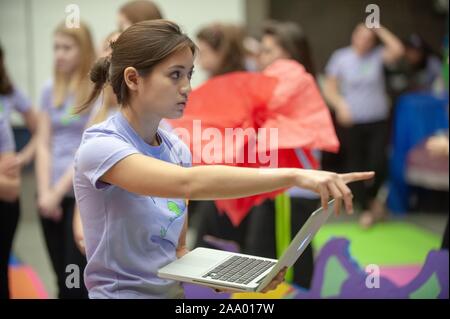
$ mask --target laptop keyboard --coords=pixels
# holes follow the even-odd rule
[[[241,284],[247,284],[249,283],[260,275],[265,271],[276,264],[275,262],[259,259],[248,257],[237,256],[233,256],[201,277],[206,278]]]

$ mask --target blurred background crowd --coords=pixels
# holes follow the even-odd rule
[[[7,130],[0,131],[0,184],[4,182],[0,194],[0,298],[56,298],[85,297],[85,292],[74,293],[64,286],[65,265],[72,262],[83,264],[82,230],[75,214],[71,175],[71,163],[85,126],[104,120],[118,105],[110,89],[106,87],[101,105],[88,115],[74,116],[71,112],[73,106],[87,97],[87,72],[96,58],[110,54],[110,45],[128,26],[139,21],[164,18],[176,21],[196,41],[199,51],[192,83],[194,88],[215,77],[237,71],[260,72],[279,59],[295,59],[313,76],[330,110],[340,146],[338,153],[313,151],[322,169],[339,172],[373,170],[377,173],[373,181],[353,186],[358,213],[339,221],[350,226],[351,231],[329,228],[326,236],[366,236],[378,232],[384,239],[376,244],[386,247],[403,240],[402,249],[414,251],[422,237],[400,232],[390,238],[390,225],[400,223],[412,224],[432,239],[426,250],[448,247],[448,159],[449,151],[448,128],[448,1],[400,0],[396,1],[378,0],[380,28],[369,29],[365,24],[370,11],[365,11],[370,2],[359,0],[226,0],[166,0],[150,1],[98,0],[58,1],[0,0],[0,126],[9,123],[14,141],[15,155],[6,149]],[[227,244],[236,245],[241,251],[276,258],[275,202],[269,200],[252,209],[239,226],[233,225],[226,214],[220,214],[213,202],[190,202],[189,245],[220,248]],[[318,196],[297,188],[289,193],[292,206],[291,223],[293,234],[301,227],[310,213],[319,206]],[[310,287],[314,271],[314,257],[319,249],[317,241],[304,254],[294,268],[292,283],[306,289]],[[80,28],[68,28],[65,23],[79,9]],[[20,186],[17,193],[10,172],[20,168]],[[426,256],[421,254],[405,264],[421,264]],[[14,269],[17,264],[27,265],[26,275]]]

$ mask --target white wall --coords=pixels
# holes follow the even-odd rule
[[[52,39],[53,31],[57,24],[66,19],[65,7],[70,4],[76,4],[80,9],[81,19],[89,25],[95,42],[98,47],[105,36],[116,29],[116,12],[127,1],[121,0],[0,0],[0,42],[5,51],[7,67],[14,83],[27,94],[37,106],[42,85],[52,74]],[[183,28],[193,39],[196,32],[201,26],[214,21],[230,22],[244,24],[245,20],[245,0],[155,0],[164,16],[179,23]],[[204,74],[197,68],[193,81],[194,86],[198,85],[204,78]]]
[[[32,92],[31,83],[32,83],[29,71],[31,60],[29,41],[27,34],[28,24],[26,4],[25,0],[10,1],[0,0],[0,43],[2,46],[5,56],[7,66],[10,76],[15,83],[28,93]]]

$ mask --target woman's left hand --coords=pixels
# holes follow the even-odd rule
[[[279,272],[265,288],[260,292],[265,293],[266,293],[272,290],[275,290],[278,286],[280,284],[283,282],[287,271],[287,268],[285,267]]]

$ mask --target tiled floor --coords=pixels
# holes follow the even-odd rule
[[[33,267],[43,282],[46,289],[50,297],[54,297],[56,293],[55,279],[50,264],[35,207],[35,184],[33,174],[30,170],[24,171],[22,193],[22,213],[14,243],[14,254],[25,263]],[[405,220],[425,228],[439,235],[443,233],[447,219],[447,215],[443,214],[433,214],[415,213],[402,218]],[[341,216],[338,221],[347,221],[354,220],[355,216]],[[191,244],[195,234],[195,230],[191,230],[188,234],[188,239]],[[329,222],[334,222],[338,219],[332,218]]]

